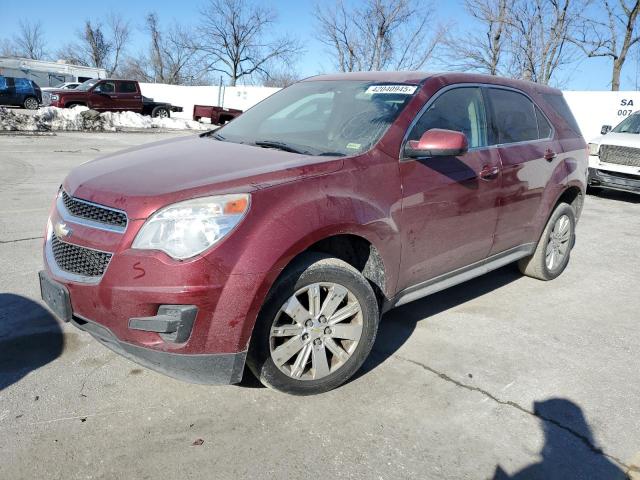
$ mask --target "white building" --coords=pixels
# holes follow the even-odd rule
[[[38,86],[43,87],[57,86],[66,82],[81,82],[93,78],[107,78],[107,73],[105,69],[75,65],[65,63],[61,61],[55,62],[12,57],[0,57],[0,75],[14,77],[21,77],[33,80]]]

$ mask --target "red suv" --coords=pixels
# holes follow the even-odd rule
[[[516,261],[524,274],[547,281],[558,276],[567,266],[585,191],[587,172],[587,147],[560,91],[536,84],[480,75],[370,72],[313,77],[280,91],[213,133],[161,142],[101,158],[74,168],[60,188],[47,226],[44,253],[46,269],[40,273],[42,296],[51,309],[113,350],[152,369],[196,383],[239,383],[246,363],[263,384],[293,394],[312,394],[338,387],[359,369],[372,348],[382,312]]]

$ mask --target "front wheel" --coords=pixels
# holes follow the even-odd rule
[[[571,250],[575,242],[575,230],[576,218],[574,210],[571,206],[565,203],[560,203],[553,212],[534,251],[533,255],[522,259],[518,263],[519,269],[525,275],[542,280],[551,280],[559,276],[565,269],[569,261]]]
[[[252,338],[248,359],[249,368],[264,385],[286,393],[298,395],[308,395],[326,392],[343,384],[361,367],[372,348],[378,327],[379,313],[375,295],[370,285],[360,272],[342,260],[322,254],[305,254],[286,270],[272,289],[260,313]]]

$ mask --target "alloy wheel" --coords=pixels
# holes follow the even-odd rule
[[[363,325],[363,318],[361,305],[351,291],[339,284],[328,282],[322,282],[306,286],[297,291],[281,306],[270,330],[270,348],[271,358],[278,369],[290,377],[299,380],[317,380],[332,374],[343,366],[351,357],[355,351],[362,335]]]
[[[38,108],[38,103],[35,99],[31,98],[28,98],[25,102],[25,107],[30,110],[34,110]]]
[[[571,238],[571,221],[567,215],[562,215],[555,222],[549,236],[545,254],[545,260],[547,269],[552,271],[561,266],[568,252]]]

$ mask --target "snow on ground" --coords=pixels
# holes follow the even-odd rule
[[[117,131],[125,129],[148,129],[157,128],[186,130],[210,130],[213,126],[181,118],[154,118],[131,112],[106,112],[100,113],[83,106],[78,106],[70,109],[62,109],[55,107],[49,107],[41,108],[33,115],[24,114],[8,109],[0,107],[0,131]]]

